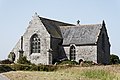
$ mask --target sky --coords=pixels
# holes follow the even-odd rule
[[[31,20],[36,11],[39,15],[40,16],[56,20],[65,22],[70,23],[76,24],[78,19],[79,21],[80,19],[80,24],[101,24],[103,20],[105,21],[108,34],[111,45],[111,54],[115,54],[119,56],[120,58],[120,46],[119,48],[120,42],[120,19],[120,0],[0,0],[0,60],[5,59],[6,59],[9,53],[15,45],[19,39],[23,34],[27,28],[30,20]]]

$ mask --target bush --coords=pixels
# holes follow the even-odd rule
[[[110,54],[110,64],[119,64],[120,62],[119,57],[116,55],[112,54],[111,56]]]
[[[12,70],[19,71],[19,70],[22,71],[54,71],[58,69],[58,67],[53,65],[35,65],[21,64],[14,64],[10,65],[5,65],[11,68]]]
[[[35,65],[31,65],[30,71],[40,71],[40,66]]]
[[[77,65],[79,64],[75,61],[66,60],[64,61],[58,62],[59,65]]]
[[[10,67],[6,65],[0,65],[0,73],[5,72],[12,71],[14,70]]]
[[[92,61],[84,61],[84,63],[92,64],[94,62]]]
[[[17,62],[17,63],[22,64],[31,64],[31,62],[27,60],[25,56],[23,56],[19,58]]]
[[[58,69],[57,66],[51,65],[32,65],[30,70],[33,71],[54,71]]]
[[[15,62],[13,62],[8,59],[7,59],[5,60],[0,61],[0,64],[11,64]]]
[[[84,61],[82,65],[84,67],[89,67],[93,65],[93,61]]]
[[[30,70],[31,67],[29,65],[25,64],[15,64],[11,65],[7,65],[10,67],[14,70],[16,71],[19,70],[24,70],[22,71]]]
[[[3,66],[2,64],[2,68],[0,64],[0,74],[1,72],[14,71],[48,71],[46,72],[50,71],[54,71],[64,69],[66,69],[73,66],[69,65],[35,65],[31,64],[33,65],[23,64],[4,64]]]

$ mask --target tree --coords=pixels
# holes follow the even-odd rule
[[[120,60],[118,56],[117,55],[111,54],[110,57],[110,64],[119,64],[120,62]]]

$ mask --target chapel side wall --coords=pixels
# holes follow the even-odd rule
[[[97,63],[97,46],[95,45],[91,45],[93,46],[75,46],[76,50],[76,58],[75,62],[76,60],[79,64],[79,60],[81,59],[85,61],[92,61],[96,63]],[[67,58],[70,59],[70,47],[64,46],[64,49],[66,53]]]
[[[97,46],[96,45],[92,45],[86,46],[88,45],[84,46],[77,46],[76,49],[76,60],[78,63],[81,58],[83,61],[92,61],[96,63],[97,63]]]
[[[104,27],[101,29],[101,32],[98,39],[98,42],[97,42],[97,53],[98,53],[97,55],[99,56],[97,56],[98,60],[97,62],[102,64],[109,64],[110,61],[110,43],[109,42],[108,34],[107,34],[106,28]],[[103,38],[102,35],[104,35],[104,45],[103,45],[103,40],[102,39]],[[103,46],[105,47],[103,48]],[[103,50],[104,49],[104,50]]]

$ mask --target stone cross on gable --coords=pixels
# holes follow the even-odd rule
[[[35,12],[35,16],[38,16],[37,12]]]
[[[80,21],[78,19],[77,24],[80,24]]]

